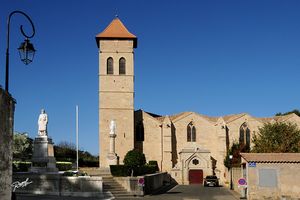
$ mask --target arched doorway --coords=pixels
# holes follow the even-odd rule
[[[199,169],[191,169],[193,170],[189,170],[189,184],[203,184],[203,170]]]

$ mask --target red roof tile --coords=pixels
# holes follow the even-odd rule
[[[260,163],[273,162],[273,163],[278,162],[288,163],[289,162],[295,162],[299,163],[300,161],[300,153],[241,153],[241,156],[248,162],[256,162]]]
[[[137,44],[137,37],[128,31],[128,30],[124,25],[119,18],[116,17],[105,29],[104,31],[96,35],[97,46],[98,44],[99,46],[99,40],[102,39],[132,39],[134,42],[134,48],[136,48]]]

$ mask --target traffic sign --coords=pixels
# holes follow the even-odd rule
[[[250,167],[256,167],[256,163],[254,162],[249,162],[248,165]]]
[[[246,179],[244,178],[240,178],[238,181],[238,185],[243,186],[247,185]]]

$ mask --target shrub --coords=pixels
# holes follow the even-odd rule
[[[158,166],[152,165],[143,165],[145,166],[141,166],[137,168],[134,170],[134,174],[132,175],[136,176],[139,176],[147,174],[152,174],[156,172],[156,167]]]
[[[13,161],[13,172],[25,172],[29,171],[29,169],[31,166],[31,162],[19,161]]]
[[[131,171],[129,167],[124,165],[110,165],[110,170],[112,175],[114,176],[121,177],[130,176]]]
[[[159,171],[159,169],[157,161],[153,160],[151,160],[150,162],[149,160],[149,165],[152,165],[156,167],[155,170],[158,171]]]
[[[72,162],[56,162],[56,167],[57,167],[59,171],[67,171],[72,169]]]
[[[99,161],[97,160],[87,160],[80,158],[79,159],[79,167],[99,167]]]
[[[130,150],[132,151],[128,151],[127,154],[126,153],[123,163],[124,161],[124,165],[130,167],[132,169],[137,168],[137,167],[145,165],[146,161],[145,156],[144,154],[136,150]]]
[[[68,170],[70,171],[65,171],[63,174],[63,176],[73,177],[73,176],[77,177],[75,176],[88,176],[88,174],[87,173],[83,171],[79,171],[79,172]]]

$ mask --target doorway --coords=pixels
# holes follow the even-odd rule
[[[203,170],[189,170],[189,184],[203,184]]]

